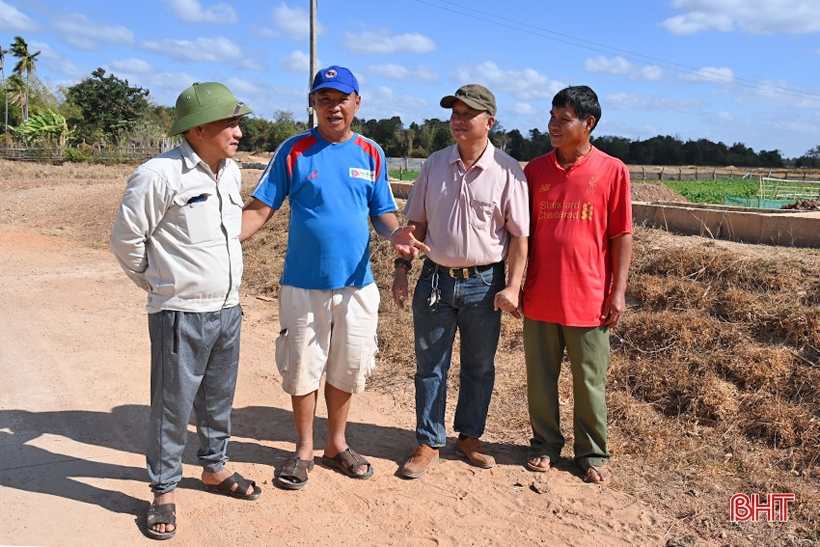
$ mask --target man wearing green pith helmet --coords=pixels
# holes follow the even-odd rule
[[[176,533],[175,490],[182,477],[182,459],[189,418],[193,409],[200,446],[198,457],[203,469],[201,479],[208,490],[245,500],[257,499],[262,491],[255,483],[225,469],[231,414],[237,376],[242,314],[237,293],[243,272],[242,251],[239,241],[243,203],[240,196],[241,174],[234,158],[240,137],[239,118],[252,112],[222,83],[196,83],[181,93],[176,103],[175,121],[169,136],[184,135],[181,145],[142,164],[129,178],[110,239],[111,249],[128,277],[148,293],[147,305],[151,355],[151,407],[148,428],[147,467],[154,498],[146,515],[146,532],[152,539],[168,539]]]

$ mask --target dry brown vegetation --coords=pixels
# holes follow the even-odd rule
[[[678,518],[666,537],[697,536],[699,545],[811,545],[818,540],[820,489],[820,251],[739,244],[696,237],[675,236],[659,230],[637,227],[629,288],[632,307],[613,334],[608,396],[612,466],[616,476],[612,486]],[[19,189],[2,212],[3,222],[23,222],[98,246],[106,244],[116,205],[131,167],[93,167],[81,173],[68,170],[75,167],[0,163],[0,189]],[[368,387],[389,393],[412,413],[414,364],[411,313],[395,309],[390,292],[393,253],[386,241],[373,238],[373,271],[381,291],[379,365]],[[497,361],[497,379],[486,436],[522,447],[522,464],[529,434],[520,322],[505,315]],[[246,244],[244,290],[255,295],[276,297],[286,245],[287,211],[286,207]],[[789,523],[729,523],[729,498],[736,492],[745,494],[795,492]],[[95,189],[83,202],[66,201],[65,208],[40,211],[34,203],[56,187],[70,197],[79,179]],[[572,442],[572,392],[568,370],[561,382],[562,419],[569,449]],[[245,196],[255,184],[260,171],[243,171]],[[450,385],[452,402],[457,392],[457,380]],[[457,356],[450,377],[457,379]],[[18,208],[15,199],[33,206]]]
[[[664,507],[680,521],[669,537],[688,531],[713,545],[798,544],[818,538],[817,507],[820,500],[820,349],[820,252],[717,242],[703,238],[674,236],[658,230],[638,227],[629,287],[632,306],[623,323],[612,334],[612,359],[609,377],[610,440],[614,457],[612,466],[619,479],[615,486],[653,505]],[[414,361],[411,313],[395,309],[391,293],[393,251],[387,242],[374,236],[372,251],[374,275],[381,290],[379,364],[368,386],[391,394],[412,409]],[[520,322],[505,315],[497,363],[497,378],[487,435],[513,443],[526,443],[529,434]],[[287,211],[285,207],[246,246],[245,289],[275,298],[286,245]],[[789,523],[729,523],[729,498],[736,493],[774,493],[795,492]],[[572,442],[572,389],[568,370],[561,381],[562,420],[569,449]],[[457,351],[450,376],[451,402],[457,397]],[[674,200],[674,191],[652,187],[648,191],[663,200]],[[411,287],[419,270],[411,271]]]

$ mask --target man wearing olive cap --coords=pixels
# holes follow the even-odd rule
[[[180,146],[143,164],[130,176],[110,239],[111,249],[129,278],[148,293],[147,306],[151,354],[151,406],[148,435],[147,466],[154,498],[146,517],[147,534],[154,539],[168,539],[176,533],[174,492],[182,477],[182,460],[189,418],[193,409],[200,446],[197,456],[204,469],[200,478],[208,490],[247,500],[258,499],[262,490],[253,482],[225,469],[230,420],[238,368],[242,312],[237,294],[243,271],[242,251],[239,239],[243,203],[240,195],[241,173],[233,160],[241,134],[239,118],[252,112],[225,86],[214,82],[193,84],[178,97],[170,136],[184,134]]]
[[[456,330],[460,333],[460,386],[453,427],[459,435],[455,447],[474,465],[481,468],[493,467],[496,460],[484,450],[479,439],[484,431],[495,376],[494,359],[499,339],[502,309],[517,316],[519,293],[527,256],[527,241],[529,233],[529,208],[527,182],[518,162],[492,145],[488,135],[495,121],[496,105],[494,95],[482,85],[468,84],[440,101],[442,107],[451,108],[450,129],[457,144],[432,154],[424,164],[403,210],[411,226],[398,230],[393,239],[394,245],[411,245],[427,252],[412,300],[417,368],[415,378],[418,446],[399,473],[406,478],[421,478],[439,458],[439,449],[447,444],[445,417],[447,378]],[[408,287],[407,273],[412,266],[412,253],[396,261],[393,288],[394,301],[403,309]]]

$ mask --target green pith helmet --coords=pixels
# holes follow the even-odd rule
[[[238,101],[232,92],[224,85],[214,82],[195,82],[192,86],[181,93],[176,102],[175,115],[175,121],[168,136],[178,135],[192,128],[219,120],[227,119],[252,113],[252,110],[243,103]]]

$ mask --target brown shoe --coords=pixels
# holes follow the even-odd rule
[[[481,441],[477,438],[469,437],[463,440],[459,439],[457,441],[457,449],[466,456],[473,465],[485,469],[494,467],[496,463],[494,458],[488,454],[484,453],[482,448]]]
[[[425,444],[420,444],[414,451],[411,457],[403,466],[399,474],[406,478],[418,478],[426,474],[429,467],[439,461],[439,450],[431,447]]]

